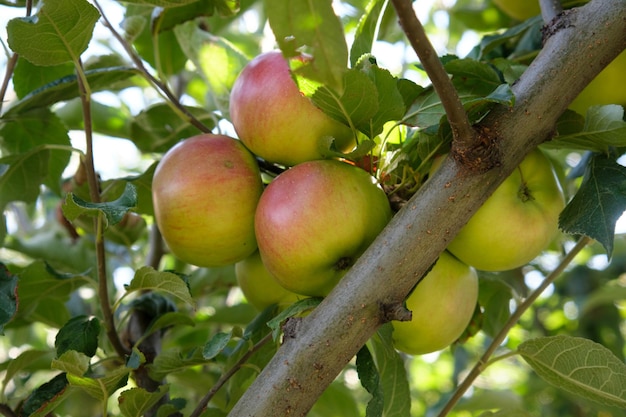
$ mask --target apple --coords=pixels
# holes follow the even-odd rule
[[[254,230],[254,213],[263,188],[259,168],[255,158],[239,140],[223,135],[204,134],[186,139],[173,147],[163,156],[154,173],[152,191],[155,219],[164,239],[172,253],[185,262],[202,267],[218,266],[232,264],[251,255],[257,248]]]
[[[311,160],[322,159],[328,156],[329,138],[334,138],[334,146],[341,151],[349,151],[356,145],[353,133],[348,127],[326,115],[305,96],[301,92],[293,78],[289,64],[280,51],[272,51],[261,54],[248,63],[237,78],[232,89],[230,99],[230,117],[237,135],[250,150],[267,161],[289,166]],[[302,56],[290,59],[306,59]]]
[[[556,236],[558,229],[558,218],[565,205],[564,195],[550,161],[539,149],[534,149],[513,172],[496,190],[478,210],[447,247],[449,251],[463,262],[480,270],[491,271],[500,271],[513,269],[525,265],[542,252]]]
[[[391,209],[385,193],[376,183],[371,175],[359,168],[337,160],[317,160],[303,163],[289,169],[274,179],[266,189],[260,199],[255,218],[255,228],[259,249],[263,262],[269,271],[284,288],[296,293],[309,296],[326,296],[335,285],[373,241],[391,218]]]
[[[590,106],[598,105],[617,104],[626,106],[626,89],[623,85],[624,79],[626,72],[626,50],[617,57],[602,71],[592,80],[570,105],[571,109],[584,115]]]
[[[418,284],[406,299],[406,306],[412,313],[412,319],[408,321],[392,321],[394,347],[400,351],[413,355],[419,355],[441,350],[455,342],[462,334],[472,319],[478,299],[478,278],[475,270],[452,256],[448,252],[443,252],[431,270]]]
[[[493,0],[494,4],[507,15],[519,21],[523,21],[527,19],[535,16],[541,13],[540,5],[538,0]]]
[[[280,306],[287,306],[297,301],[302,297],[283,288],[269,272],[263,263],[259,252],[257,250],[254,254],[240,261],[235,264],[235,273],[238,284],[247,301],[258,310],[261,311],[270,306],[276,304]]]

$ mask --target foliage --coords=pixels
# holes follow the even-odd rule
[[[344,158],[374,174],[398,210],[427,179],[434,157],[449,152],[452,134],[444,107],[409,48],[391,3],[381,0],[320,1],[146,0],[129,1],[45,0],[30,12],[32,1],[0,1],[0,16],[17,16],[6,20],[6,69],[0,104],[0,277],[0,410],[5,415],[180,415],[225,416],[277,350],[301,316],[317,306],[320,299],[304,298],[282,312],[272,306],[259,313],[246,301],[236,283],[234,267],[196,268],[168,254],[154,225],[150,188],[154,167],[164,152],[182,139],[205,131],[232,133],[228,111],[229,90],[242,67],[269,44],[290,56],[300,50],[312,54],[314,65],[294,70],[301,88],[328,115],[353,128],[359,146]],[[519,270],[480,274],[479,307],[465,335],[447,350],[415,358],[399,354],[392,346],[391,326],[384,324],[322,395],[309,416],[431,416],[443,408],[464,376],[502,331],[507,338],[493,348],[496,357],[481,365],[481,378],[449,414],[456,416],[621,415],[626,408],[625,379],[626,235],[615,228],[626,207],[626,126],[623,103],[589,108],[584,116],[568,109],[560,118],[552,140],[542,145],[554,163],[569,202],[560,219],[561,235],[537,259]],[[516,100],[510,87],[541,48],[541,20],[513,21],[488,1],[459,0],[449,9],[434,6],[423,15],[427,32],[442,45],[438,52],[472,124],[479,121],[495,106],[512,106]],[[551,274],[580,235],[592,238],[560,275]],[[261,164],[267,183],[284,167]],[[434,23],[448,15],[447,35]],[[471,50],[464,46],[473,33],[479,40]],[[137,156],[126,167],[120,160],[129,153]],[[538,281],[546,283],[544,293],[533,293]],[[523,305],[532,293],[534,302]]]

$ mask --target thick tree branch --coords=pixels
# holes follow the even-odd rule
[[[539,0],[543,21],[547,24],[551,24],[549,23],[560,14],[563,10],[560,0]]]
[[[392,0],[400,24],[432,83],[434,89],[439,97],[444,108],[457,146],[463,148],[472,146],[476,140],[476,135],[470,124],[465,110],[456,90],[442,64],[413,9],[411,0]]]
[[[530,151],[552,135],[557,119],[590,80],[626,47],[626,5],[623,0],[595,0],[582,7],[561,15],[555,22],[560,29],[547,39],[543,49],[513,88],[517,101],[513,108],[497,107],[483,121],[479,129],[492,136],[501,156],[501,164],[486,173],[476,173],[448,158],[433,176],[392,220],[382,233],[325,300],[308,316],[301,320],[299,331],[293,339],[288,339],[231,411],[230,417],[255,416],[305,416],[320,395],[383,322],[380,306],[401,302],[464,224],[496,188],[515,168]]]

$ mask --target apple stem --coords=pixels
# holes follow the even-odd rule
[[[526,203],[526,202],[535,200],[529,187],[528,186],[526,181],[525,181],[523,173],[520,167],[518,165],[518,169],[521,179],[521,184],[518,191],[518,197],[522,202]]]

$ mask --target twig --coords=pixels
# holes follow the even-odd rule
[[[563,11],[563,9],[560,0],[539,0],[543,22],[547,25]]]
[[[503,327],[494,338],[482,356],[459,386],[438,415],[438,417],[445,417],[452,409],[464,394],[471,386],[474,381],[483,371],[487,367],[489,359],[505,339],[511,329],[544,291],[556,280],[575,257],[591,240],[589,237],[582,237],[563,259],[555,269],[547,276],[538,288],[529,295],[518,307],[512,314]]]
[[[5,417],[18,417],[18,414],[13,411],[8,405],[4,404],[0,404],[0,415],[4,416]]]
[[[210,133],[211,129],[205,125],[186,109],[179,100],[164,82],[162,82],[152,75],[146,68],[142,60],[137,54],[132,47],[114,28],[106,16],[98,1],[93,2],[98,9],[104,21],[104,25],[108,28],[125,50],[137,68],[141,71],[144,76],[155,88],[166,96],[168,103],[174,105],[173,109],[178,113],[181,118],[191,124],[203,133]]]
[[[94,224],[96,233],[95,248],[96,252],[96,261],[98,284],[98,295],[105,325],[107,336],[116,352],[120,357],[124,357],[127,353],[127,349],[122,345],[116,330],[108,292],[108,284],[106,266],[106,255],[104,242],[103,215],[99,214],[94,220]],[[76,65],[77,77],[83,111],[84,128],[86,143],[86,150],[84,158],[84,165],[86,170],[91,202],[97,203],[101,201],[98,178],[95,170],[93,152],[93,139],[91,109],[91,93],[83,69],[82,64],[79,59],[75,64]]]
[[[437,55],[413,9],[411,0],[392,0],[400,25],[416,53],[444,107],[457,147],[462,148],[472,147],[475,142],[476,133],[472,128],[462,103],[457,92]]]
[[[190,416],[191,417],[198,417],[202,414],[210,400],[211,400],[220,388],[244,365],[248,359],[264,345],[272,339],[272,332],[270,332],[260,340],[245,353],[226,373],[222,374],[218,380],[209,391],[201,400]]]

